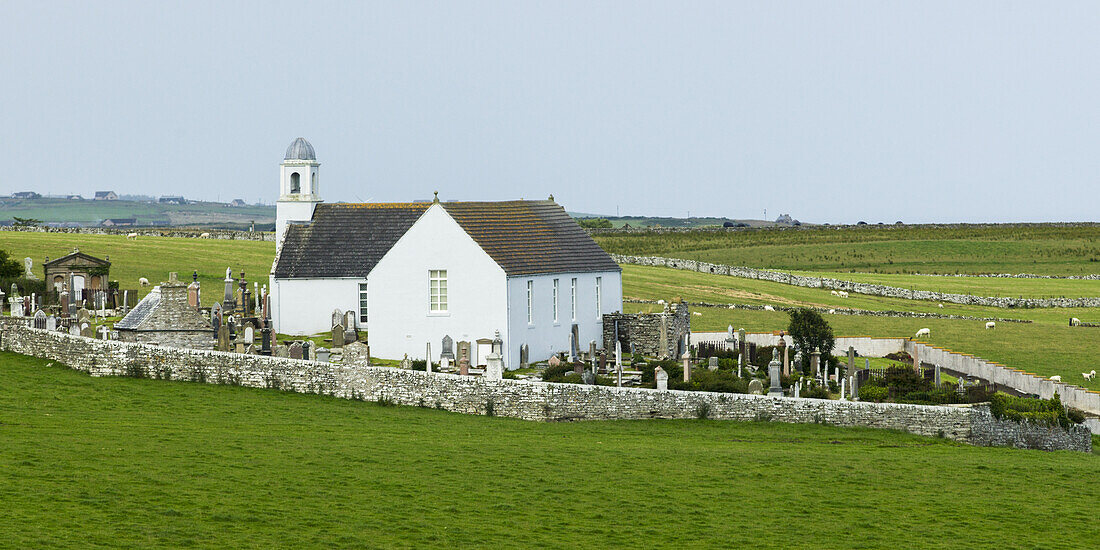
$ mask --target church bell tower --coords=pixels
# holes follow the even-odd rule
[[[313,146],[304,138],[300,137],[291,143],[280,166],[280,193],[276,207],[276,248],[280,249],[288,222],[307,222],[311,220],[316,205],[321,202],[318,185],[318,177],[319,167]]]

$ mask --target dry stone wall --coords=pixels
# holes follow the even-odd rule
[[[98,340],[7,323],[0,335],[0,349],[57,361],[95,376],[131,376],[248,386],[367,400],[388,400],[397,404],[432,407],[467,414],[490,414],[529,420],[599,420],[665,418],[693,418],[705,413],[709,418],[748,421],[772,421],[792,423],[817,423],[901,430],[925,436],[941,436],[978,445],[1002,445],[1029,448],[1091,451],[1091,434],[1082,426],[1063,432],[993,419],[986,408],[976,407],[945,407],[770,397],[753,395],[623,388],[504,380],[380,367],[347,366],[311,361]]]
[[[0,231],[9,231],[51,233],[66,233],[112,235],[125,235],[136,234],[140,237],[169,237],[192,238],[204,238],[226,240],[275,241],[274,233],[270,232],[208,229],[185,229],[136,227],[122,228],[88,227],[64,228],[35,226],[29,227],[0,227]],[[209,236],[200,237],[205,234]]]
[[[733,266],[673,258],[630,256],[611,254],[616,263],[663,267],[767,281],[809,288],[820,288],[886,297],[1008,308],[1055,308],[1100,307],[1100,297],[1070,298],[1028,298],[988,297],[910,289],[820,277],[810,277],[775,271],[764,270],[741,266]]]

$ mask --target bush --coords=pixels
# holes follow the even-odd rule
[[[0,278],[14,278],[19,277],[23,272],[23,267],[20,261],[10,257],[9,253],[5,250],[0,249]]]
[[[860,387],[859,390],[859,399],[862,401],[882,402],[888,398],[889,394],[889,390],[885,387],[868,384]]]
[[[993,416],[999,419],[1008,419],[1020,422],[1024,420],[1043,423],[1054,426],[1058,425],[1066,429],[1072,424],[1067,412],[1061,403],[1060,398],[1056,393],[1050,400],[1015,397],[1002,394],[995,394],[990,397],[990,409]]]
[[[829,399],[828,391],[823,387],[815,382],[812,382],[804,388],[800,390],[799,396],[803,398],[822,399]]]
[[[1067,411],[1067,416],[1071,422],[1077,424],[1081,424],[1085,422],[1085,417],[1084,412],[1080,410],[1075,408],[1068,408]]]
[[[542,380],[548,382],[563,382],[564,377],[574,372],[574,368],[572,364],[563,362],[557,366],[552,366],[548,365],[544,370],[542,374]]]

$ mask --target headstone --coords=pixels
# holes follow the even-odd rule
[[[109,340],[110,333],[110,329],[105,325],[101,325],[98,329],[99,339],[105,340]]]
[[[57,320],[55,316],[49,315],[46,321],[46,330],[53,331],[57,330]]]
[[[289,357],[289,350],[287,346],[280,344],[274,346],[272,352],[275,357],[280,357],[285,358]]]
[[[790,370],[788,358],[788,352],[785,339],[781,333],[776,348],[778,354],[781,355],[782,361],[782,368],[783,376],[790,376]]]
[[[571,328],[570,337],[570,352],[569,361],[572,362],[576,361],[579,355],[579,329],[578,325],[574,323]]]
[[[582,382],[587,385],[596,385],[596,377],[595,373],[589,370],[585,370],[582,374]]]
[[[934,386],[938,389],[941,384],[941,374],[940,367],[937,363],[934,367]]]
[[[432,367],[433,359],[431,351],[431,346],[430,342],[426,344],[426,357],[425,361],[426,365],[425,372],[432,373]]]
[[[915,372],[919,373],[920,371],[919,346],[915,345],[913,347],[913,368]]]
[[[302,359],[306,360],[310,360],[312,356],[311,354],[312,344],[308,341],[304,341],[302,344]]]
[[[123,305],[122,309],[124,314],[128,312],[129,308],[128,297],[128,290],[124,290],[123,293]]]
[[[743,354],[739,353],[737,358],[738,368],[738,378],[743,377],[743,371],[742,364]]]
[[[574,371],[575,374],[582,375],[584,371],[584,363],[580,361],[576,360],[573,361]]]
[[[33,320],[33,327],[37,329],[46,329],[47,318],[45,312],[41,310],[37,310],[34,315]]]
[[[794,397],[799,399],[800,395],[800,391],[802,383],[801,379],[794,384]]]
[[[292,359],[303,359],[303,346],[301,342],[293,342],[289,347],[288,352],[288,356]]]
[[[616,379],[616,383],[617,387],[622,387],[622,373],[623,369],[622,362],[622,352],[621,341],[617,340],[615,343],[616,347],[615,351]]]
[[[67,291],[62,291],[59,296],[60,307],[61,309],[61,314],[64,316],[68,316],[70,300],[70,293]]]
[[[763,395],[763,385],[759,379],[754,378],[749,382],[748,387],[748,393],[758,395]]]
[[[272,355],[272,346],[271,331],[270,327],[266,326],[261,329],[261,347],[260,354],[263,355],[268,356]]]
[[[469,360],[466,356],[459,358],[458,363],[459,375],[465,376],[469,374]]]
[[[503,379],[503,361],[500,355],[496,353],[490,353],[486,358],[486,368],[483,376],[485,379],[494,381]]]
[[[845,388],[846,384],[842,381],[838,379],[839,385],[838,383],[840,390],[840,400],[846,400],[845,393]]]
[[[778,350],[777,352],[773,352],[773,357],[769,365],[770,388],[769,386],[768,396],[773,397],[783,397],[783,391],[781,383],[781,367]]]
[[[193,308],[198,308],[200,305],[200,286],[198,282],[194,280],[188,287],[188,305]]]
[[[87,338],[95,338],[95,332],[89,323],[85,322],[86,323],[80,323],[80,335]]]
[[[343,324],[347,331],[354,331],[358,328],[358,324],[356,316],[355,311],[351,310],[347,310],[344,314]]]
[[[332,343],[334,348],[341,348],[344,346],[345,342],[344,325],[337,323],[332,328]]]
[[[520,364],[519,368],[524,369],[529,368],[529,349],[527,344],[520,345]]]
[[[412,362],[408,357],[406,353],[405,355],[401,362],[400,363],[400,368],[405,369],[411,369],[412,367]]]
[[[557,356],[559,355],[554,355],[550,357],[550,358],[547,362],[549,367],[556,367],[560,365],[561,363],[561,359]]]
[[[246,324],[244,328],[243,335],[243,340],[245,344],[250,345],[254,343],[255,339],[254,329],[252,324]]]
[[[854,373],[855,368],[854,363],[855,352],[854,347],[850,346],[847,352],[848,368],[848,373],[850,374]]]
[[[465,357],[468,361],[472,359],[471,348],[471,342],[467,341],[459,341],[457,345],[457,357],[460,359]]]
[[[655,378],[658,391],[659,390],[668,390],[668,373],[661,367],[659,366],[655,368]]]
[[[81,329],[79,324],[75,323],[71,323],[69,327],[69,334],[75,336],[81,336]]]
[[[329,326],[334,326],[339,324],[342,325],[344,321],[343,314],[342,310],[338,309],[334,309],[331,315],[331,325]]]
[[[29,279],[37,279],[33,271],[33,260],[29,257],[25,257],[24,262],[24,266],[25,270],[24,274],[24,278]]]
[[[23,296],[23,316],[28,317],[33,314],[33,300],[32,296]]]
[[[89,322],[91,318],[91,314],[89,310],[82,308],[78,310],[77,317],[78,322],[82,323]]]
[[[814,375],[817,375],[819,369],[820,361],[820,351],[816,347],[810,355],[810,368]]]
[[[234,351],[239,354],[244,354],[246,347],[245,343],[243,339],[237,339],[234,343]]]
[[[657,355],[658,359],[665,359],[669,358],[668,326],[667,323],[667,315],[659,314],[660,324],[658,338],[658,346]]]
[[[453,339],[449,336],[445,335],[442,340],[441,347],[441,359],[445,358],[453,361],[455,358],[453,346]]]
[[[440,358],[440,372],[452,372],[451,359],[445,356]]]
[[[716,371],[718,368],[718,358],[712,355],[708,360],[708,370],[712,371]]]
[[[589,358],[595,358],[597,354],[597,345],[595,340],[591,340],[589,344],[589,348],[588,353]]]
[[[329,362],[331,357],[331,351],[328,349],[322,347],[318,347],[315,353],[316,360],[322,362]]]
[[[691,371],[691,356],[689,351],[685,351],[681,357],[683,364],[683,377],[685,383],[690,381]]]
[[[225,325],[218,325],[216,329],[217,331],[217,351],[229,351],[230,347],[229,340],[229,327]]]
[[[607,373],[607,359],[606,354],[602,352],[598,354],[596,370],[597,373]]]

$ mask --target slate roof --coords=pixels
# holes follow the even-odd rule
[[[619,267],[560,206],[552,201],[520,201],[496,202],[447,202],[440,205],[509,276],[516,276],[570,272],[619,271]],[[376,264],[432,204],[428,203],[364,203],[360,204],[318,204],[310,224],[289,224],[275,268],[275,278],[366,277]]]
[[[311,223],[288,225],[275,267],[275,278],[366,277],[377,263],[408,230],[431,204],[427,203],[389,203],[325,204],[317,204]]]
[[[144,323],[160,305],[160,287],[156,286],[145,297],[141,299],[135,307],[127,313],[125,317],[114,324],[114,329],[136,329]]]
[[[212,324],[196,309],[191,307],[187,301],[188,291],[186,286],[180,285],[163,284],[155,287],[122,319],[113,325],[116,330],[192,332],[207,332],[212,330]]]

